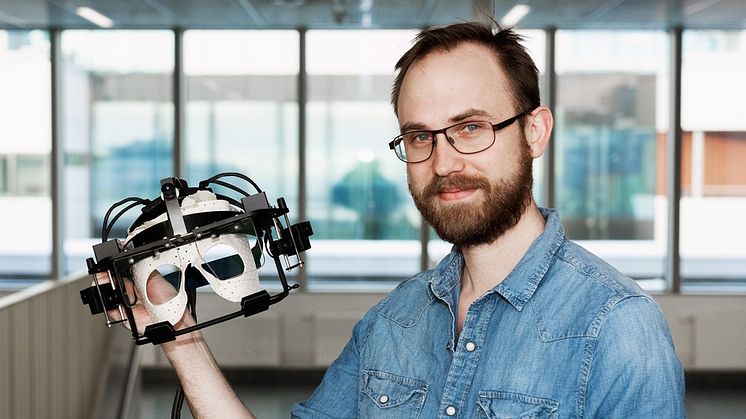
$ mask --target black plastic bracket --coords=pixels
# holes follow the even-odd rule
[[[96,259],[96,261],[100,262],[105,259],[115,257],[119,255],[122,251],[118,242],[116,239],[112,239],[105,242],[96,244],[93,247],[94,254]],[[90,266],[89,269],[90,272]]]
[[[268,310],[270,305],[270,295],[266,290],[262,290],[258,292],[247,296],[243,298],[241,302],[242,312],[245,318],[259,313]]]
[[[149,339],[150,343],[154,344],[156,345],[175,340],[176,338],[173,326],[169,322],[165,321],[146,326],[144,332],[144,336]]]
[[[261,192],[256,194],[245,197],[241,199],[243,207],[246,213],[250,213],[254,211],[265,210],[270,208],[265,192]]]
[[[270,243],[270,251],[275,255],[290,255],[305,251],[311,248],[309,237],[313,234],[313,230],[309,221],[305,221],[291,226],[287,228],[283,228],[281,234],[282,239],[275,240]]]
[[[101,313],[105,310],[107,311],[115,309],[122,303],[119,293],[115,292],[110,283],[99,284],[98,290],[95,285],[80,291],[81,299],[84,305],[88,305],[92,315]]]

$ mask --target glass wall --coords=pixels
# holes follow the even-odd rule
[[[0,233],[0,279],[43,279],[51,272],[52,219],[50,192],[51,111],[51,81],[50,46],[47,31],[8,31],[0,30]]]
[[[250,177],[266,192],[271,203],[284,196],[290,210],[290,218],[298,215],[298,110],[297,83],[299,68],[299,36],[297,31],[217,31],[191,30],[184,33],[184,71],[187,85],[185,127],[186,131],[184,153],[187,180],[193,184],[221,172],[240,172]],[[230,181],[252,194],[251,186],[238,179]],[[236,197],[235,193],[218,186],[213,188],[217,192]],[[275,272],[273,267],[266,272]]]
[[[303,52],[298,31],[223,31],[191,30],[184,32],[185,128],[182,151],[185,177],[192,183],[224,170],[247,173],[274,198],[285,196],[294,218],[303,206],[316,231],[306,270],[312,290],[352,282],[380,287],[403,279],[420,270],[422,223],[407,191],[405,167],[385,146],[399,129],[389,101],[394,65],[416,34],[415,30],[308,30]],[[669,44],[666,32],[565,30],[556,32],[555,173],[548,173],[568,235],[635,279],[650,279],[648,289],[662,288],[667,235],[666,144],[669,110]],[[80,271],[99,237],[103,215],[112,203],[129,196],[156,197],[160,178],[173,175],[173,106],[174,31],[66,30],[61,32],[61,144],[64,154],[63,216],[65,272]],[[739,101],[746,93],[741,70],[746,67],[746,31],[685,31],[683,51],[681,251],[684,285],[743,282],[746,277],[746,225],[736,218],[746,207],[746,178],[739,165],[746,150],[746,127]],[[42,278],[49,275],[51,248],[51,76],[49,36],[44,31],[0,31],[0,229],[0,278]],[[520,31],[541,72],[542,94],[546,93],[544,31]],[[545,206],[544,158],[534,162],[536,202]],[[428,263],[434,265],[451,248],[429,232]],[[299,180],[299,143],[305,141],[305,178]],[[307,134],[301,139],[298,122],[300,106],[305,108]],[[112,235],[121,236],[136,212],[119,221]],[[300,104],[297,82],[305,76],[307,98]],[[299,181],[305,181],[307,202],[299,202]],[[300,54],[306,57],[306,75],[300,75]]]
[[[578,241],[628,275],[637,278],[663,278],[666,246],[666,190],[661,175],[665,170],[665,141],[668,122],[668,46],[666,33],[649,31],[557,31],[556,38],[557,103],[555,110],[556,171],[555,176],[556,205],[560,212],[568,237]],[[663,282],[659,281],[652,286],[663,288]]]
[[[742,102],[746,95],[746,80],[743,73],[746,68],[746,31],[685,31],[683,39],[682,86],[682,165],[681,232],[681,272],[684,285],[743,282],[746,278],[746,223],[743,217],[746,212],[746,172],[743,165],[746,160],[746,114]]]
[[[103,216],[113,203],[129,196],[136,196],[151,199],[159,195],[159,179],[173,175],[173,100],[174,36],[172,31],[70,30],[62,33],[61,39],[63,78],[62,132],[65,157],[64,220],[66,271],[77,271],[85,267],[85,258],[91,255],[91,245],[100,239]],[[110,237],[124,237],[126,229],[140,211],[135,209],[119,220]]]
[[[400,132],[389,98],[395,63],[409,46],[416,32],[388,30],[316,30],[306,32],[308,87],[307,118],[307,161],[308,215],[314,227],[314,252],[309,252],[308,270],[311,282],[326,279],[360,279],[401,280],[418,271],[420,251],[419,236],[420,218],[407,192],[405,166],[388,150],[387,143]]]

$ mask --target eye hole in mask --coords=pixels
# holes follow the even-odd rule
[[[164,264],[159,266],[150,273],[148,277],[148,282],[146,288],[148,299],[155,305],[163,304],[171,300],[181,288],[182,272],[180,268],[172,264]],[[159,274],[164,277],[169,284],[175,289],[175,290],[165,293],[161,290],[157,292],[153,287],[155,286],[151,282],[153,279],[155,274]]]
[[[202,255],[205,262],[200,266],[205,270],[220,280],[227,280],[239,276],[244,272],[245,268],[244,264],[236,249],[226,244],[217,244],[210,248]]]

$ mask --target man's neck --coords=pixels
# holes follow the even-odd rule
[[[461,296],[473,301],[503,281],[517,265],[535,239],[544,231],[545,221],[536,204],[532,202],[524,212],[517,224],[492,243],[475,246],[462,247],[465,268],[462,275]]]

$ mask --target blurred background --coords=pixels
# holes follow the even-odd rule
[[[691,417],[736,417],[746,409],[746,206],[746,2],[738,0],[635,1],[385,0],[0,0],[0,297],[0,417],[164,417],[170,410],[174,379],[158,349],[133,350],[126,330],[109,330],[80,304],[76,292],[88,285],[84,263],[100,236],[103,217],[110,204],[129,196],[156,197],[160,178],[177,175],[194,184],[220,171],[239,171],[253,178],[272,198],[286,197],[292,220],[311,220],[315,231],[305,267],[290,277],[301,286],[291,299],[252,319],[228,322],[205,331],[217,358],[262,417],[288,417],[290,402],[306,398],[346,341],[356,320],[402,280],[433,265],[450,250],[421,219],[408,195],[404,166],[386,146],[399,130],[389,100],[394,64],[420,28],[468,20],[495,21],[518,28],[540,71],[543,103],[553,109],[556,122],[551,148],[535,165],[534,194],[540,205],[559,209],[568,236],[636,280],[657,299],[668,319],[692,389],[687,399]],[[207,316],[226,310],[222,299],[200,292],[200,310]],[[138,211],[120,219],[113,235],[121,238]],[[276,272],[261,270],[264,287],[277,291]]]

